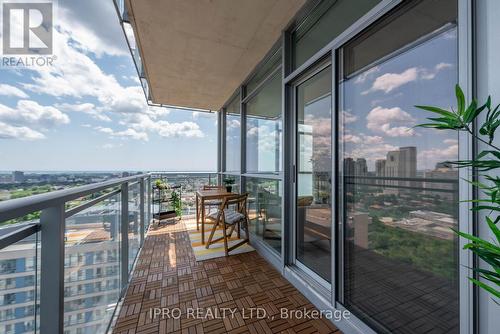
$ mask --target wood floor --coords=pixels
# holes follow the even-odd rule
[[[113,332],[122,334],[143,333],[274,333],[340,333],[328,319],[306,319],[289,315],[294,311],[316,310],[313,305],[256,252],[247,253],[200,262],[196,262],[184,224],[180,222],[175,225],[162,227],[149,232],[134,272]],[[260,313],[263,318],[250,315]],[[226,312],[226,317],[222,317],[222,312]],[[283,319],[282,314],[289,316]]]

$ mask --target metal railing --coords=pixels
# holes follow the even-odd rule
[[[0,327],[0,332],[13,333],[35,332],[48,333],[75,333],[83,326],[95,333],[106,332],[109,328],[119,301],[123,297],[129,282],[134,262],[144,242],[146,233],[151,217],[151,174],[142,174],[33,196],[0,202],[0,224],[36,212],[42,212],[38,221],[0,226]],[[82,204],[68,208],[69,202],[83,199]]]

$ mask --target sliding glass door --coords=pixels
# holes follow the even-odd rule
[[[332,170],[331,155],[332,140],[331,117],[331,88],[332,82],[331,65],[327,63],[319,66],[315,71],[304,78],[294,86],[296,101],[296,181],[296,260],[319,277],[321,281],[331,282],[331,255],[332,247],[331,236],[332,214],[331,191]]]
[[[339,108],[340,156],[342,212],[343,250],[341,276],[343,292],[342,303],[357,316],[380,332],[405,333],[458,333],[458,241],[452,229],[458,227],[458,170],[448,162],[458,159],[458,136],[456,132],[413,127],[432,116],[414,105],[437,105],[448,110],[455,104],[454,87],[458,81],[457,30],[456,26],[457,6],[455,0],[425,1],[409,1],[340,49]]]

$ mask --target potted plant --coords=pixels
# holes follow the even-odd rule
[[[162,180],[161,179],[157,179],[155,182],[155,187],[158,189],[166,189],[168,188],[168,184]]]
[[[232,187],[235,183],[235,179],[233,178],[225,178],[223,181],[223,182],[226,187],[227,192],[232,192]]]
[[[173,208],[176,214],[176,216],[181,217],[182,217],[182,204],[181,200],[180,195],[176,190],[172,191],[171,198]]]
[[[500,296],[500,230],[498,226],[500,207],[500,178],[493,172],[500,169],[500,147],[494,144],[496,132],[500,125],[500,105],[493,107],[489,96],[485,104],[480,105],[474,100],[467,106],[464,94],[461,88],[457,85],[455,90],[457,99],[457,108],[451,111],[432,106],[416,106],[416,107],[433,113],[439,116],[427,118],[431,122],[417,126],[442,130],[462,131],[468,133],[478,141],[482,142],[487,148],[469,160],[450,162],[459,168],[472,168],[476,178],[482,176],[485,181],[481,183],[475,179],[467,181],[485,196],[479,199],[469,199],[468,201],[473,203],[472,211],[480,211],[487,212],[485,219],[492,235],[491,239],[483,239],[475,235],[454,230],[455,233],[468,241],[464,248],[472,252],[488,266],[480,268],[477,263],[472,269],[475,275],[468,279],[475,285],[491,294],[495,298],[494,301],[499,304]],[[482,121],[476,119],[484,110],[487,114]],[[473,124],[477,121],[479,133],[474,132]]]

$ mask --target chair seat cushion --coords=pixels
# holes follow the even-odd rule
[[[225,223],[231,225],[239,221],[243,220],[245,216],[242,214],[238,212],[233,210],[225,209],[224,212],[225,219]],[[216,220],[218,216],[219,212],[220,211],[216,211],[211,213],[206,217]]]

